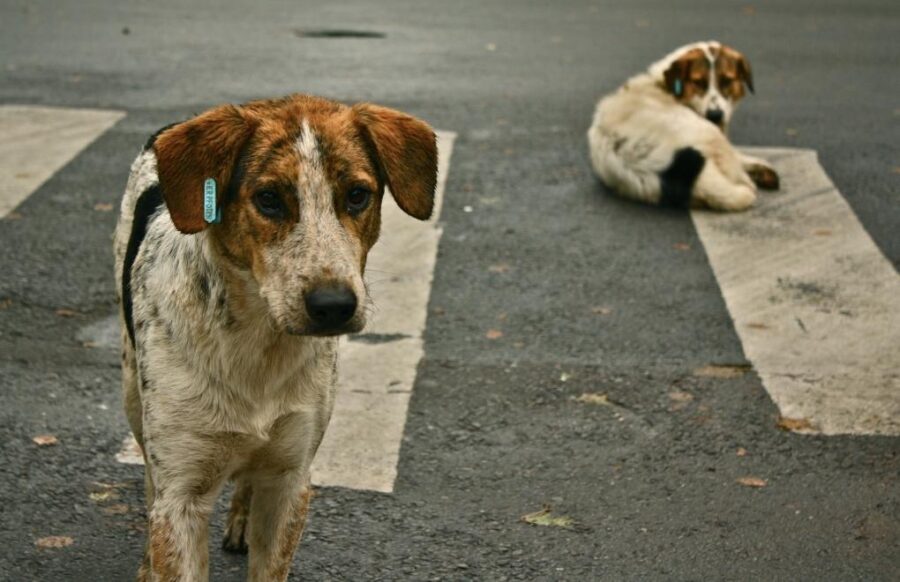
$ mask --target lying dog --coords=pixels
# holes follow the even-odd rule
[[[753,80],[750,65],[742,54],[717,42],[711,41],[687,45],[676,50],[599,102],[588,135],[592,165],[602,181],[621,195],[654,204],[705,206],[716,210],[737,211],[750,207],[756,199],[756,188],[778,189],[778,174],[765,161],[742,154],[731,145],[726,135],[731,117],[746,88],[753,92]]]
[[[338,335],[362,330],[369,298],[363,279],[367,253],[379,237],[381,201],[386,185],[401,209],[417,219],[427,219],[432,212],[437,170],[435,133],[425,123],[400,112],[364,103],[350,107],[315,97],[296,95],[282,99],[218,107],[188,121],[165,128],[152,138],[132,167],[115,236],[116,277],[121,306],[125,411],[144,456],[149,525],[148,544],[138,580],[202,580],[208,577],[207,523],[216,498],[228,478],[236,482],[224,543],[226,550],[249,551],[249,580],[286,580],[310,502],[309,467],[330,418],[334,397]]]

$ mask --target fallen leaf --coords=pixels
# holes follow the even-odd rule
[[[505,334],[501,331],[496,329],[490,329],[486,332],[485,336],[487,339],[494,340],[501,338]]]
[[[57,437],[51,434],[45,434],[41,435],[38,435],[32,438],[33,442],[39,446],[52,446],[58,444],[58,440]]]
[[[736,456],[740,457],[744,457],[748,455],[748,451],[744,448],[743,447],[739,447],[736,451]]]
[[[611,308],[604,306],[597,306],[592,308],[592,313],[596,315],[607,315],[611,314],[612,310]]]
[[[737,378],[745,374],[750,368],[750,366],[744,365],[723,365],[711,364],[694,370],[692,375],[699,377],[707,377],[725,379]]]
[[[118,503],[120,504],[114,504],[103,508],[102,510],[104,514],[111,515],[122,515],[128,513],[129,509],[129,505]]]
[[[79,313],[71,309],[65,308],[60,308],[54,311],[56,315],[62,317],[75,317]]]
[[[687,251],[691,249],[690,245],[686,243],[678,242],[680,243],[674,243],[673,246],[674,249],[680,251]]]
[[[813,231],[813,234],[817,236],[830,236],[833,232],[829,229],[818,229]]]
[[[12,304],[12,300],[10,299],[3,299],[5,300],[0,300],[0,310],[4,310],[9,308]]]
[[[67,536],[49,536],[35,540],[35,546],[42,549],[53,548],[60,548],[70,546],[74,543],[74,538]]]
[[[95,211],[106,212],[110,212],[113,208],[113,204],[109,203],[98,203],[93,206]]]
[[[761,488],[767,486],[767,481],[763,479],[756,477],[750,476],[745,477],[737,478],[736,482],[741,485],[749,487],[757,488]]]
[[[751,322],[747,324],[747,327],[753,329],[769,329],[769,326],[763,323],[755,322]]]
[[[609,401],[607,394],[603,393],[584,393],[574,399],[575,401],[594,405],[611,406],[614,404]]]
[[[496,273],[500,274],[509,272],[511,268],[508,264],[502,263],[492,265],[488,267],[488,271],[492,273]]]
[[[802,418],[792,418],[779,416],[777,423],[778,428],[787,431],[809,430],[813,428],[812,424],[808,419]]]
[[[520,518],[523,522],[538,526],[545,526],[565,528],[567,529],[572,528],[575,523],[573,519],[567,516],[554,516],[552,515],[550,506],[545,506],[542,510],[524,515]]]
[[[118,499],[118,494],[111,488],[106,490],[97,492],[93,492],[89,494],[89,498],[96,503],[102,503],[107,501],[112,500]]]
[[[89,349],[91,349],[96,348],[98,344],[96,342],[90,341],[85,341],[81,343],[82,347]]]
[[[669,394],[669,398],[676,402],[689,402],[693,400],[694,396],[690,393],[683,391],[674,391]]]

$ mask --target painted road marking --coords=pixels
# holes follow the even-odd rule
[[[442,230],[438,223],[455,135],[449,132],[438,132],[439,170],[433,217],[425,225],[405,215],[388,196],[383,203],[382,235],[368,259],[369,285],[377,309],[364,333],[356,338],[343,338],[340,351],[338,393],[333,416],[312,467],[312,479],[315,484],[388,492],[393,491],[401,442],[411,395],[418,365],[424,354],[422,334],[425,328],[428,304],[439,242]]]
[[[746,213],[728,214],[694,211],[692,215],[746,353],[783,417],[809,420],[811,433],[900,435],[900,276],[871,239],[819,163],[815,151],[792,149],[751,149],[747,153],[770,160],[781,174],[781,191],[761,194],[757,207]]]
[[[126,114],[119,111],[59,108],[15,105],[1,105],[0,110],[0,218],[4,217],[40,186],[51,176]]]
[[[376,308],[364,333],[352,338],[341,338],[338,391],[333,415],[312,468],[312,481],[317,485],[387,492],[393,491],[401,443],[410,399],[418,365],[424,354],[422,334],[425,328],[427,309],[439,241],[442,231],[438,223],[455,134],[438,131],[439,171],[433,217],[425,225],[405,215],[389,197],[385,197],[382,213],[382,236],[368,258],[368,283]],[[118,350],[118,322],[114,316],[83,330],[84,340],[105,345],[111,341]],[[140,449],[129,434],[116,457],[120,463],[143,464]]]

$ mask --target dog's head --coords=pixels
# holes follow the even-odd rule
[[[715,41],[690,44],[678,49],[651,67],[651,72],[673,97],[725,131],[737,104],[745,96],[745,87],[753,92],[752,72],[748,60],[738,51]]]
[[[296,95],[284,99],[218,107],[162,132],[153,143],[162,195],[176,228],[187,235],[205,231],[216,254],[243,277],[253,280],[277,329],[300,335],[333,335],[360,331],[365,325],[368,295],[363,279],[367,254],[379,236],[381,200],[387,186],[402,211],[424,221],[432,213],[437,170],[437,152],[434,132],[427,124],[401,112],[369,104],[348,106],[315,97]],[[221,221],[211,225],[204,217],[204,186],[209,178],[215,180]]]

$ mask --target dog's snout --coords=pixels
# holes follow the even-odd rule
[[[309,317],[317,326],[323,329],[336,329],[351,320],[355,314],[358,302],[355,293],[347,287],[324,287],[312,291],[306,294],[305,303]]]
[[[719,109],[711,109],[707,111],[705,117],[710,121],[716,125],[721,126],[724,119],[724,114],[723,110]]]

